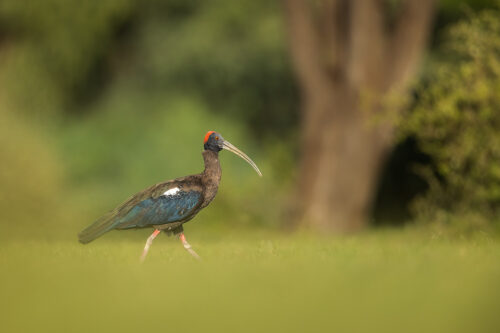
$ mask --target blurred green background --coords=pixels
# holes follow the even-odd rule
[[[58,1],[24,4],[6,0],[0,8],[4,34],[1,57],[2,99],[2,156],[3,164],[1,209],[6,229],[39,228],[43,236],[61,235],[65,238],[132,194],[157,182],[199,172],[204,168],[201,156],[203,135],[209,130],[217,130],[255,159],[266,174],[266,181],[257,183],[252,170],[235,158],[222,155],[224,179],[215,209],[207,212],[206,224],[256,225],[279,226],[285,195],[290,189],[294,167],[293,158],[294,131],[297,120],[297,98],[288,64],[279,5],[265,2],[225,2],[209,4],[196,1],[139,2],[125,1],[89,2],[85,4]]]
[[[273,1],[125,0],[84,1],[64,0],[27,1],[1,0],[0,7],[0,289],[1,331],[137,331],[141,330],[236,331],[324,331],[336,328],[342,331],[499,331],[500,323],[494,312],[499,308],[500,248],[498,241],[500,202],[500,14],[498,1],[439,1],[423,66],[412,88],[412,101],[401,119],[395,148],[382,172],[368,229],[357,235],[328,236],[309,231],[293,232],[294,193],[299,177],[300,91],[291,66],[282,3]],[[112,232],[86,247],[77,243],[77,233],[105,212],[150,184],[202,171],[202,139],[207,130],[215,130],[248,154],[264,172],[262,180],[238,157],[221,154],[223,177],[216,200],[186,226],[186,236],[205,260],[200,264],[192,261],[175,240],[160,237],[152,247],[150,260],[140,267],[137,259],[149,230]]]

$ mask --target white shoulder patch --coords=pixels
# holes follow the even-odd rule
[[[177,187],[173,188],[172,188],[168,190],[163,193],[164,196],[172,196],[176,194],[180,189]]]

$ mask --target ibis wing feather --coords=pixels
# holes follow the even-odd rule
[[[181,221],[189,217],[202,202],[202,196],[200,192],[196,191],[179,191],[172,195],[163,195],[156,198],[149,198],[140,202],[136,205],[124,216],[117,221],[115,228],[121,229],[132,228],[138,228]]]
[[[83,243],[87,243],[107,232],[113,229],[119,229],[150,226],[151,225],[169,223],[186,219],[198,208],[202,201],[201,188],[199,185],[199,179],[194,175],[156,184],[142,191],[131,197],[119,206],[104,215],[88,227],[79,233],[79,240]],[[175,194],[169,190],[182,187],[182,190],[175,191]],[[165,195],[165,193],[170,193],[173,195]]]

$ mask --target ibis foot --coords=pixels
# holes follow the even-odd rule
[[[145,245],[144,249],[140,258],[141,263],[142,262],[144,261],[146,257],[150,247],[153,241],[160,232],[160,230],[156,229],[155,230],[148,238]]]
[[[193,250],[191,246],[187,241],[185,236],[184,233],[180,233],[179,235],[179,239],[180,239],[185,249],[194,257],[198,260],[200,260],[201,259],[197,253]]]

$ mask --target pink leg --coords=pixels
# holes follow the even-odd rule
[[[201,259],[197,253],[193,250],[191,246],[187,241],[185,236],[184,233],[180,233],[179,235],[179,239],[180,239],[185,249],[194,257],[199,260]]]
[[[151,234],[146,243],[142,254],[140,258],[140,259],[142,263],[145,259],[151,245],[153,241],[160,232],[160,230],[156,229],[155,230],[152,234]]]

